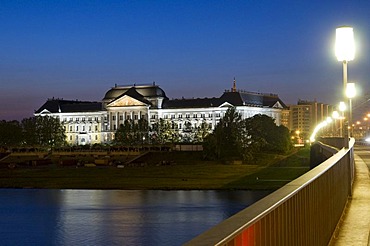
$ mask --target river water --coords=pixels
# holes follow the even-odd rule
[[[201,233],[248,206],[268,194],[268,191],[177,191],[101,190],[54,190],[32,189],[0,189],[0,245],[181,245]]]

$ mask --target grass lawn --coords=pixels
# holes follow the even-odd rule
[[[107,167],[81,167],[83,168],[51,166],[8,169],[0,169],[0,188],[44,188],[67,189],[271,189],[276,189],[306,172],[309,168],[309,148],[301,150],[294,154],[287,157],[282,155],[260,154],[252,164],[226,164],[202,161],[199,153],[177,152],[168,153],[152,154],[141,160],[146,165],[140,166],[127,166],[123,168]],[[168,160],[171,165],[157,165],[161,160]]]

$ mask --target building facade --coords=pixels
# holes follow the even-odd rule
[[[74,101],[59,99],[49,99],[35,112],[35,116],[44,115],[48,115],[54,117],[58,117],[63,124],[65,129],[68,143],[74,145],[102,143],[108,143],[114,139],[114,134],[119,127],[124,124],[125,120],[131,120],[135,122],[141,119],[146,119],[150,127],[161,119],[171,122],[172,127],[181,135],[184,135],[189,128],[194,129],[198,127],[203,123],[207,123],[210,129],[214,129],[229,107],[235,107],[238,113],[240,113],[243,119],[259,114],[264,114],[272,117],[277,125],[286,124],[287,112],[287,107],[279,98],[276,94],[269,94],[249,92],[236,89],[235,82],[232,90],[227,90],[219,97],[208,98],[176,99],[169,99],[161,88],[155,84],[145,85],[115,86],[106,92],[102,102],[88,102]]]
[[[309,139],[315,127],[321,122],[325,120],[332,115],[333,110],[333,106],[314,101],[298,100],[297,105],[290,105],[290,112],[289,129],[297,133],[298,137],[302,139],[302,141]]]

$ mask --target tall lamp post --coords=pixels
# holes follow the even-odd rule
[[[343,95],[344,99],[348,102],[348,98],[346,98],[347,80],[347,65],[348,61],[354,60],[355,52],[354,37],[353,32],[353,28],[349,26],[341,26],[336,29],[336,33],[335,52],[337,59],[343,63]],[[347,128],[347,129],[344,133],[344,137],[345,141],[344,143],[345,147],[348,147],[348,127],[348,122],[345,122],[344,127],[345,128]],[[345,118],[348,120],[348,117]]]
[[[337,120],[340,119],[340,127],[341,125],[341,121],[340,116],[338,112],[339,111],[334,110],[336,111],[333,111],[332,116],[334,120],[334,136],[338,136],[337,133]]]
[[[347,83],[346,94],[346,95],[349,100],[349,115],[348,120],[350,128],[350,137],[354,136],[353,135],[352,118],[352,97],[353,99],[356,95],[355,83]]]
[[[344,123],[344,113],[346,109],[346,105],[342,100],[339,104],[339,108],[338,106],[340,112],[342,113],[341,118],[340,124],[341,132],[340,136],[343,137],[344,137],[345,133],[344,126],[343,121]]]

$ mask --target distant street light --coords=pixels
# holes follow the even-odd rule
[[[346,95],[347,83],[347,65],[348,61],[354,60],[355,52],[354,37],[353,32],[353,28],[349,26],[341,26],[336,29],[336,35],[335,52],[337,59],[343,63],[343,90],[344,98],[347,99],[345,93]],[[345,147],[348,147],[348,128],[347,126],[347,131],[344,131],[345,134],[343,136],[345,140],[345,144],[344,142]]]

